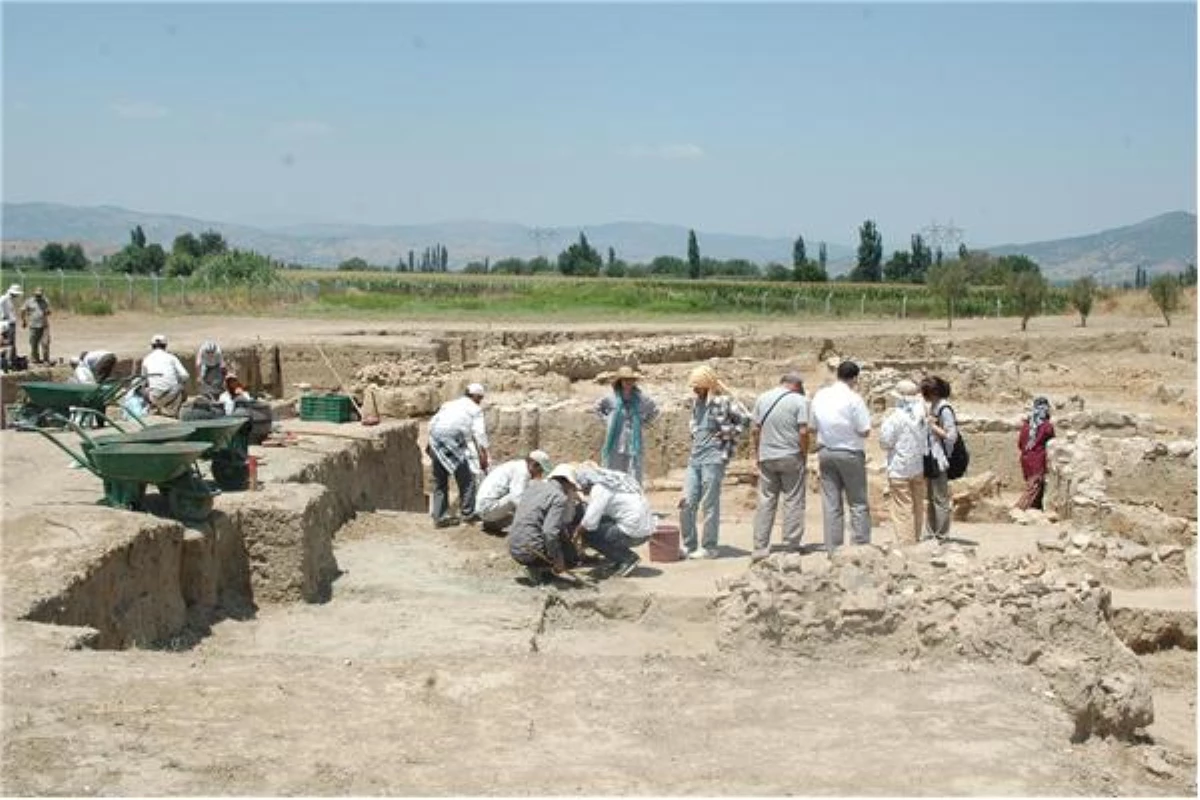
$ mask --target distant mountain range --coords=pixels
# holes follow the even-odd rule
[[[412,249],[419,257],[424,248],[439,243],[447,247],[451,269],[476,260],[543,255],[552,259],[585,231],[592,245],[605,255],[610,246],[626,262],[646,262],[659,255],[686,256],[687,227],[633,221],[554,228],[533,228],[517,224],[480,221],[463,221],[418,225],[310,224],[265,228],[171,215],[139,212],[111,206],[81,207],[49,203],[3,203],[0,233],[6,255],[34,252],[47,241],[80,242],[92,257],[113,252],[128,242],[130,229],[140,224],[149,239],[168,247],[177,234],[212,229],[220,231],[232,246],[255,250],[289,262],[328,267],[357,256],[373,264],[393,266]],[[1131,280],[1136,266],[1145,266],[1151,273],[1181,270],[1196,259],[1197,215],[1179,210],[1132,225],[1073,238],[986,248],[995,255],[1023,253],[1038,262],[1049,279],[1063,282],[1089,273],[1104,283]],[[721,259],[742,258],[762,264],[791,262],[792,239],[696,232],[704,255]],[[854,257],[854,247],[827,242],[830,271],[835,275],[848,271]],[[810,257],[816,257],[818,241],[806,241]]]

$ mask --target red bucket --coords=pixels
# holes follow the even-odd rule
[[[652,562],[672,562],[680,560],[680,530],[677,525],[667,524],[659,524],[652,535],[649,542],[649,557]]]

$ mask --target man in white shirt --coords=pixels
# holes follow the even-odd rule
[[[481,470],[486,473],[489,465],[488,442],[484,417],[481,405],[484,395],[484,387],[478,383],[471,383],[467,388],[464,396],[444,403],[430,422],[427,453],[431,459],[435,484],[431,500],[431,515],[437,528],[444,528],[458,523],[458,519],[448,515],[450,475],[454,476],[459,492],[460,513],[465,522],[479,521],[475,511],[475,496],[477,488],[469,457],[469,446],[472,440],[478,453]]]
[[[5,361],[9,370],[15,369],[15,365],[18,355],[16,342],[17,332],[17,316],[16,301],[24,294],[20,284],[13,284],[0,298],[0,332],[3,336]]]
[[[502,533],[511,522],[517,505],[529,481],[542,479],[552,471],[553,465],[548,454],[541,450],[533,450],[526,458],[510,460],[489,472],[480,485],[475,507],[475,511],[482,522],[482,529],[489,533]]]
[[[817,391],[811,403],[812,426],[817,435],[819,470],[822,494],[825,547],[830,554],[844,543],[844,515],[843,494],[848,505],[853,544],[869,544],[871,530],[866,469],[865,441],[870,432],[870,414],[863,399],[856,390],[859,368],[853,361],[845,360],[838,365],[836,383]]]
[[[167,338],[159,333],[153,337],[151,343],[151,350],[142,360],[140,374],[147,379],[151,404],[158,413],[172,417],[178,417],[180,408],[186,397],[186,384],[190,376],[178,358],[167,350]]]
[[[754,522],[752,562],[761,560],[769,554],[771,533],[780,499],[783,503],[782,538],[786,549],[799,552],[804,531],[804,518],[806,507],[806,457],[808,446],[808,427],[809,405],[804,393],[802,378],[798,373],[790,372],[782,377],[780,385],[764,393],[758,398],[753,412],[752,439],[759,472],[758,481],[758,504]]]
[[[631,549],[646,542],[655,530],[656,520],[635,477],[626,474],[589,465],[579,465],[576,471],[576,482],[581,492],[587,493],[587,508],[576,531],[588,545],[606,557],[612,567],[611,575],[628,576],[637,568],[641,558]]]

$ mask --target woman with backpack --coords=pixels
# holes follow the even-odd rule
[[[950,455],[959,436],[955,412],[948,403],[951,393],[950,385],[940,376],[928,376],[921,381],[920,388],[922,397],[929,406],[927,421],[929,430],[930,458],[926,460],[926,493],[927,499],[924,538],[943,540],[949,535],[952,515],[952,500],[949,484]]]

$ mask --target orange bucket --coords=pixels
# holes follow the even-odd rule
[[[667,524],[659,524],[652,535],[649,542],[649,557],[652,562],[672,562],[680,560],[680,530],[677,525]]]

